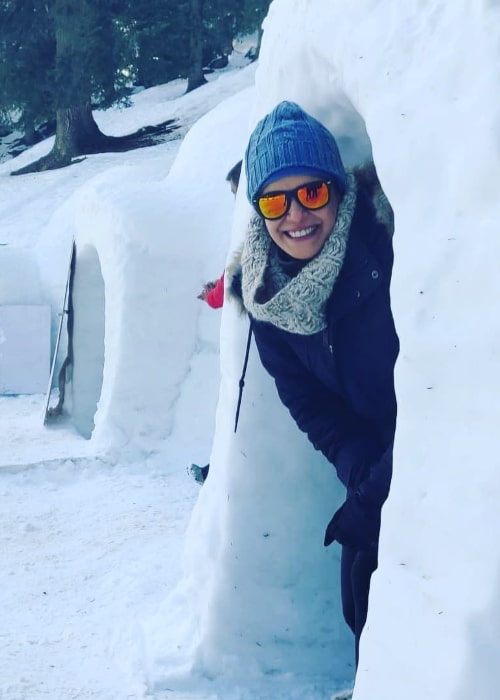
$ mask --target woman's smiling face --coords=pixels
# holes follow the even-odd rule
[[[301,260],[311,259],[319,253],[334,227],[337,215],[339,200],[336,190],[332,187],[330,200],[326,206],[320,209],[312,210],[304,208],[293,197],[289,210],[283,217],[273,220],[264,220],[268,233],[277,246],[292,257]],[[263,190],[262,194],[283,190],[289,190],[318,180],[318,176],[302,175],[293,175],[274,181]]]

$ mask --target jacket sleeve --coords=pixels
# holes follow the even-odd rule
[[[355,490],[350,489],[344,503],[336,512],[327,527],[325,533],[324,543],[326,547],[336,540],[343,545],[366,551],[376,551],[379,535],[381,520],[381,508],[388,495],[392,473],[392,454],[393,446],[392,442],[386,448],[380,459],[371,465],[365,477]]]
[[[205,299],[208,305],[212,308],[222,308],[224,301],[224,272],[216,283],[214,287],[206,294]]]
[[[335,467],[339,478],[346,488],[356,488],[362,481],[368,468],[383,452],[383,446],[367,420],[354,413],[340,396],[331,391],[303,366],[287,343],[266,326],[254,329],[256,342],[263,365],[274,379],[281,400],[288,409],[300,429],[307,434],[310,441],[317,450],[321,451]]]

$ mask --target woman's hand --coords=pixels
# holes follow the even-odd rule
[[[202,289],[199,295],[197,295],[197,299],[205,300],[208,293],[216,287],[217,281],[209,281],[203,285]]]
[[[371,504],[362,503],[358,493],[353,493],[336,512],[325,530],[324,546],[329,546],[333,541],[337,541],[342,545],[348,546],[358,550],[369,551],[376,551],[379,537],[381,513],[380,508]]]

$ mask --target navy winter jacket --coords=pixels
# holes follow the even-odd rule
[[[360,186],[343,265],[327,305],[327,329],[312,335],[299,335],[282,330],[269,323],[253,320],[254,335],[262,363],[275,380],[279,395],[300,428],[335,467],[339,478],[347,489],[346,501],[333,518],[326,531],[325,546],[335,540],[358,549],[372,549],[377,547],[381,507],[388,495],[392,471],[392,449],[396,418],[393,370],[399,347],[391,310],[389,288],[393,259],[391,238],[386,226],[377,220],[373,203],[367,192]]]

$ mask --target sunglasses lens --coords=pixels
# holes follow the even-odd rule
[[[256,200],[259,213],[265,218],[271,220],[280,218],[286,214],[289,208],[290,203],[294,197],[303,208],[311,210],[319,209],[327,205],[330,200],[330,183],[326,181],[313,181],[293,190],[271,192],[260,197]]]
[[[330,196],[330,192],[328,184],[324,181],[316,181],[305,185],[297,190],[297,198],[300,204],[305,208],[312,210],[322,208],[329,202]]]
[[[279,218],[285,214],[287,207],[286,193],[277,193],[269,196],[263,196],[258,199],[258,207],[262,216],[267,219],[275,219]]]

